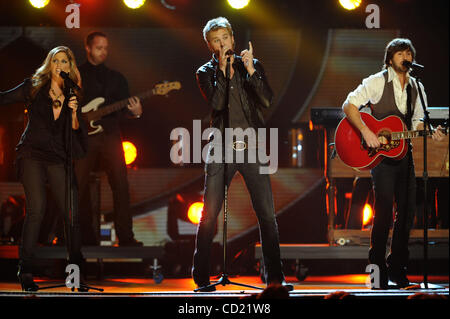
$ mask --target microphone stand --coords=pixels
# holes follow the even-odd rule
[[[429,113],[426,108],[422,90],[419,84],[420,80],[416,75],[415,80],[424,114],[423,123],[423,175],[423,196],[424,200],[423,217],[423,254],[424,258],[423,263],[423,278],[424,282],[420,286],[425,289],[429,289],[428,276],[428,219],[429,215],[428,200],[428,181],[427,158],[427,129],[431,134],[432,130],[430,122]],[[437,285],[433,285],[433,288],[437,289],[440,288],[444,288]]]
[[[227,232],[228,210],[228,185],[227,166],[225,153],[226,149],[225,142],[225,137],[222,140],[222,156],[224,171],[223,175],[224,189],[224,201],[223,224],[223,265],[222,274],[219,280],[214,283],[204,287],[199,287],[193,291],[196,292],[202,290],[206,290],[213,287],[220,285],[225,286],[230,284],[244,287],[263,290],[263,288],[240,283],[233,282],[229,280],[229,276],[227,273]],[[230,57],[228,57],[226,67],[226,84],[225,107],[223,111],[224,125],[224,133],[227,126],[229,126],[229,108],[230,82]]]
[[[78,207],[74,206],[73,185],[73,140],[72,117],[72,110],[68,106],[68,101],[75,95],[74,90],[80,88],[69,78],[67,74],[61,75],[64,79],[64,86],[69,92],[68,96],[64,98],[66,107],[61,110],[61,112],[66,112],[66,120],[64,128],[64,138],[66,138],[66,132],[68,132],[68,146],[66,147],[67,155],[65,167],[66,171],[65,173],[66,177],[65,194],[65,204],[66,216],[70,216],[70,219],[65,218],[65,223],[69,223],[64,227],[67,229],[66,236],[66,247],[68,251],[69,257],[73,256],[74,251],[73,239],[75,214],[78,214]],[[76,288],[81,292],[86,292],[91,289],[103,292],[104,289],[92,287],[80,282],[79,287]],[[40,287],[38,290],[52,289],[53,288],[68,287],[67,283],[58,285],[44,287]],[[75,287],[72,287],[71,290],[74,291]],[[81,245],[77,248],[81,250]],[[80,268],[80,265],[76,265]]]

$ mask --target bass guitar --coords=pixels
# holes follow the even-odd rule
[[[99,133],[103,131],[103,127],[95,122],[99,120],[103,117],[107,115],[120,110],[128,106],[128,99],[124,99],[109,105],[100,107],[105,101],[105,98],[101,97],[97,97],[89,102],[89,103],[82,107],[82,114],[85,119],[89,124],[89,128],[88,135],[93,135]],[[176,81],[172,82],[165,82],[155,85],[153,89],[146,91],[136,95],[141,101],[154,95],[167,95],[170,91],[175,90],[179,90],[181,86],[180,82]]]

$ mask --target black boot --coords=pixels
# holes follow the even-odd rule
[[[22,291],[31,292],[37,291],[39,288],[39,286],[34,282],[32,273],[23,273],[20,267],[17,274],[17,276],[21,285]]]
[[[399,289],[408,287],[410,284],[409,280],[407,277],[407,273],[406,268],[399,267],[401,268],[388,267],[388,274],[389,280],[396,284]]]

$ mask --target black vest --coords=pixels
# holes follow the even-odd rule
[[[407,114],[402,114],[396,105],[394,93],[393,81],[388,82],[388,71],[387,69],[383,71],[383,75],[385,79],[385,84],[382,96],[380,100],[377,104],[372,104],[372,114],[376,119],[380,120],[390,115],[395,115],[399,117],[407,124]],[[411,93],[411,118],[414,113],[414,107],[418,93],[418,92],[414,83]]]

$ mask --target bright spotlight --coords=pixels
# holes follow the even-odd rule
[[[245,7],[249,4],[250,0],[228,0],[229,5],[233,8],[236,9],[241,9]]]
[[[30,4],[34,7],[39,9],[43,8],[48,5],[48,4],[50,0],[29,0]]]
[[[203,202],[195,202],[189,206],[188,213],[187,213],[189,221],[190,221],[194,224],[198,224],[202,216],[202,215],[204,204]]]
[[[128,165],[134,162],[137,156],[137,150],[136,148],[131,142],[127,141],[123,141],[122,143],[126,165]]]
[[[365,204],[363,211],[363,226],[365,226],[369,224],[373,218],[373,210],[370,204]]]
[[[343,8],[348,9],[346,10],[351,10],[355,9],[361,5],[362,0],[339,0],[339,2]]]
[[[145,0],[123,0],[124,4],[129,8],[133,9],[137,9],[141,7],[145,2]]]

